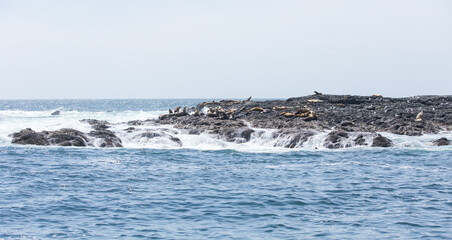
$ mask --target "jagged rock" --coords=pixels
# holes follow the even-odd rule
[[[37,145],[47,145],[70,146],[77,146],[82,147],[87,145],[87,139],[84,133],[76,130],[67,128],[54,131],[43,131],[38,133],[29,128],[27,128],[11,135],[13,137],[12,144]]]
[[[254,130],[247,128],[231,128],[233,129],[228,129],[220,133],[225,139],[226,141],[230,142],[234,142],[241,143],[250,141],[251,135],[254,131]]]
[[[361,134],[357,136],[354,140],[355,144],[358,145],[362,145],[360,146],[364,145],[368,145],[367,144],[363,135]]]
[[[434,145],[437,146],[443,146],[450,145],[450,140],[446,139],[448,138],[443,137],[443,138],[438,139],[434,141],[433,142]]]
[[[378,136],[374,138],[372,143],[371,147],[392,147],[393,145],[392,141],[389,139],[379,134],[378,135]]]
[[[342,142],[343,140],[348,138],[349,136],[347,132],[339,131],[333,131],[329,133],[325,140],[324,145],[326,147],[330,149],[336,149],[341,147],[342,146]],[[345,145],[342,147],[350,147],[350,145]]]
[[[280,130],[273,133],[272,136],[274,138],[280,139],[275,143],[275,147],[282,146],[286,148],[294,148],[301,147],[309,138],[315,134],[313,131],[297,129],[287,129],[283,130]]]
[[[96,130],[105,130],[111,127],[105,124],[97,124],[92,127]]]
[[[130,127],[123,130],[126,131],[128,133],[130,133],[134,131],[135,129],[136,131],[135,127]]]
[[[106,125],[110,125],[110,123],[109,122],[104,120],[88,119],[83,119],[79,121],[82,122],[90,124],[88,125],[94,126],[100,124]]]
[[[46,135],[42,133],[38,133],[29,128],[25,129],[24,129],[19,132],[14,133],[11,135],[9,135],[13,137],[12,143],[14,144],[33,145],[48,145],[50,144],[48,140]]]
[[[51,145],[66,146],[72,146],[83,147],[87,145],[87,139],[84,133],[81,132],[77,130],[65,128],[66,129],[62,129],[55,131],[43,131],[47,136],[48,140]]]
[[[87,135],[101,139],[100,147],[123,147],[121,139],[118,138],[112,131],[108,130],[94,130],[96,131],[92,131]]]
[[[61,112],[57,110],[57,111],[52,112],[51,115],[52,116],[57,116],[61,114]]]

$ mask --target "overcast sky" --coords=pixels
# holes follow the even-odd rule
[[[162,0],[143,1],[81,0],[74,1],[46,0],[34,1],[0,0],[0,99],[73,98],[221,98],[271,97],[284,98],[310,94],[315,90],[326,93],[367,95],[404,96],[434,94],[452,94],[452,1],[448,0],[365,0],[315,0],[305,1],[229,0],[225,1],[205,0],[180,1]]]

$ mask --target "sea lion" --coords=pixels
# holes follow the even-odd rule
[[[320,103],[325,102],[323,100],[317,99],[308,99],[307,102],[312,103]]]
[[[318,116],[314,111],[310,111],[308,116],[302,120],[307,121],[317,120]]]
[[[180,112],[179,111],[181,107],[179,106],[174,109],[174,113]]]
[[[315,91],[313,92],[317,95],[324,95],[322,93]]]
[[[298,110],[293,114],[297,114],[295,115],[302,113],[306,113],[312,110],[308,109],[309,108],[302,108]]]
[[[415,119],[416,122],[418,122],[422,121],[421,117],[423,116],[423,111],[422,111],[418,113]]]
[[[247,100],[244,101],[250,101],[252,97],[251,95]]]
[[[371,96],[376,97],[384,97],[380,94],[374,94]]]
[[[247,110],[247,113],[254,111],[259,111],[260,112],[264,111],[264,109],[260,107],[254,107],[249,110]]]
[[[200,116],[199,111],[200,110],[196,109],[193,115],[196,116]]]
[[[56,116],[60,115],[61,112],[58,110],[56,111],[52,113],[51,112],[51,116]]]
[[[169,114],[173,114],[173,112],[170,108],[169,110]]]
[[[184,113],[188,112],[186,110],[187,107],[185,105],[182,111]]]
[[[283,106],[276,106],[272,108],[274,109],[272,110],[284,110],[288,108],[289,107]]]

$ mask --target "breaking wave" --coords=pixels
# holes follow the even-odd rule
[[[239,139],[233,142],[229,142],[221,136],[212,134],[202,133],[197,135],[189,134],[188,130],[177,129],[168,125],[154,125],[150,123],[137,126],[131,126],[127,122],[134,120],[143,120],[156,118],[167,111],[120,111],[94,112],[70,110],[68,112],[61,108],[43,111],[0,110],[0,146],[10,146],[12,139],[9,135],[27,127],[37,131],[47,130],[51,131],[63,128],[72,128],[86,133],[92,130],[90,125],[79,120],[88,119],[106,120],[112,124],[110,129],[121,139],[125,148],[144,148],[169,149],[184,148],[202,150],[221,150],[228,149],[240,151],[259,152],[278,152],[306,150],[326,150],[325,141],[329,132],[316,132],[304,142],[290,148],[285,148],[291,140],[292,136],[275,134],[277,130],[253,128],[254,132],[251,135],[249,141]],[[418,136],[408,136],[385,133],[380,134],[392,140],[395,148],[414,148],[436,150],[451,150],[451,146],[433,148],[432,141],[441,137],[452,138],[452,132],[441,132],[443,133]],[[340,149],[363,149],[370,148],[373,136],[364,134],[365,146],[357,146],[353,140],[361,133],[349,133],[350,137],[340,141]],[[126,130],[131,127],[135,127],[134,131]],[[59,111],[59,115],[52,115],[55,111]],[[174,141],[174,137],[181,141]]]

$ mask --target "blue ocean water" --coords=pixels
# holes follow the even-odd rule
[[[90,116],[115,120],[144,117],[177,105],[195,105],[199,100],[57,100],[21,101],[0,101],[0,239],[422,239],[452,239],[452,151],[448,148],[397,148],[387,149],[355,148],[344,150],[310,150],[302,149],[290,151],[244,151],[240,148],[211,150],[180,148],[129,147],[108,149],[92,148],[15,146],[9,143],[8,133],[30,126],[37,128],[61,127],[72,119],[80,119]],[[64,111],[60,117],[48,116],[55,108]]]

